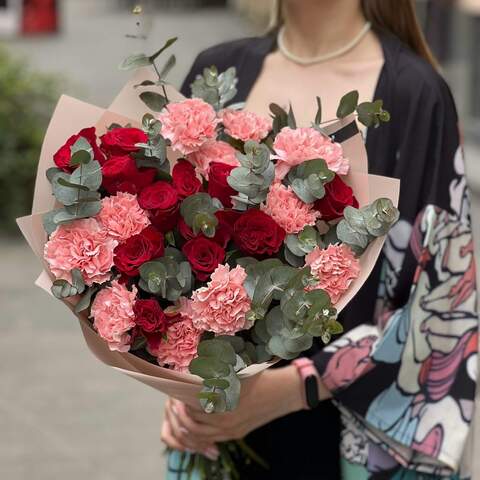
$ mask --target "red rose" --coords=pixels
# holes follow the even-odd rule
[[[149,353],[154,356],[156,356],[156,353],[160,347],[161,343],[165,340],[164,337],[164,333],[156,332],[151,333],[147,332],[143,332],[144,335],[146,339],[146,348]]]
[[[335,175],[334,179],[325,185],[325,196],[314,203],[314,207],[321,212],[321,219],[325,221],[331,221],[342,217],[345,207],[350,206],[357,208],[359,205],[357,200],[353,194],[353,190],[337,175]]]
[[[145,143],[149,140],[147,134],[138,128],[128,128],[114,128],[101,136],[101,147],[107,154],[119,156],[138,151],[140,149],[134,145],[140,143]]]
[[[231,196],[238,194],[227,182],[227,178],[234,166],[216,162],[212,162],[210,165],[208,187],[208,192],[210,196],[219,199],[224,206],[228,208],[232,207]]]
[[[195,169],[192,164],[185,160],[180,160],[174,165],[172,172],[172,182],[174,187],[177,191],[180,198],[185,198],[199,192],[202,188],[202,182],[196,177]]]
[[[95,127],[89,127],[81,130],[78,134],[72,135],[60,149],[53,155],[54,162],[59,169],[70,172],[76,167],[70,167],[71,153],[71,146],[73,146],[80,137],[86,138],[93,150],[94,159],[102,163],[105,161],[105,157],[97,144],[97,140]]]
[[[167,317],[156,299],[152,298],[148,299],[137,299],[134,305],[133,309],[135,316],[134,320],[136,324],[142,331],[151,333],[152,332],[166,332],[168,325]]]
[[[122,156],[114,156],[107,160],[102,166],[102,186],[106,189],[109,194],[113,195],[120,191],[133,194],[137,194],[154,181],[156,173],[155,168],[144,168],[138,169],[134,159],[127,154]]]
[[[242,252],[249,255],[271,255],[278,252],[284,240],[286,233],[271,217],[262,211],[255,209],[250,209],[239,217],[235,223],[233,233],[235,243]]]
[[[130,276],[137,276],[139,273],[138,269],[143,264],[155,258],[163,256],[164,252],[164,235],[151,226],[148,226],[138,234],[131,237],[121,244],[116,247],[114,251],[114,263],[118,270],[124,274]]]
[[[178,222],[179,212],[179,200],[178,193],[172,185],[164,181],[158,181],[144,188],[137,199],[142,208],[151,211],[150,221],[162,232],[167,232],[173,229]]]
[[[211,239],[214,241],[224,248],[225,248],[233,236],[233,225],[235,221],[242,213],[232,210],[219,210],[215,214],[219,222],[215,230],[215,236]],[[192,230],[185,222],[181,216],[178,222],[178,230],[181,236],[186,240],[190,240],[196,238]],[[201,232],[198,236],[204,236]]]
[[[183,246],[182,250],[190,264],[194,273],[199,281],[206,281],[209,277],[209,276],[225,258],[225,250],[214,241],[205,237],[200,236],[190,240]]]

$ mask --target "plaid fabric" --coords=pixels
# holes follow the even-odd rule
[[[182,465],[182,453],[177,451],[173,451],[168,455],[167,470],[167,474],[164,480],[199,480],[200,478],[198,474],[194,472],[189,477],[186,471],[186,466],[188,465],[189,455],[190,454],[186,454]]]

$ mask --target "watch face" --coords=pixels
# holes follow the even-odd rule
[[[311,375],[305,378],[306,400],[307,404],[310,408],[314,408],[318,406],[319,402],[318,385],[317,379],[315,375]]]

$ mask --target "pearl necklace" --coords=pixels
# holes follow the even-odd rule
[[[327,61],[334,58],[339,57],[356,47],[372,27],[370,22],[366,22],[360,32],[346,45],[335,51],[315,57],[306,58],[297,56],[289,51],[285,45],[284,38],[285,29],[283,26],[279,31],[277,37],[277,44],[280,51],[285,57],[294,62],[301,65],[310,65]]]

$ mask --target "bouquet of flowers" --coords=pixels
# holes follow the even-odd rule
[[[242,383],[280,359],[292,359],[311,347],[316,338],[326,343],[343,329],[336,316],[364,283],[380,252],[385,234],[397,219],[398,182],[368,175],[365,150],[354,117],[371,127],[389,119],[380,101],[359,104],[357,91],[344,95],[337,111],[338,123],[322,124],[320,98],[316,117],[309,128],[297,127],[293,111],[271,104],[271,119],[234,107],[224,107],[236,94],[234,68],[219,74],[214,67],[205,70],[192,85],[193,99],[184,99],[167,84],[164,77],[176,61],[172,55],[161,72],[155,63],[162,52],[174,42],[172,38],[157,54],[131,56],[121,65],[125,69],[141,68],[107,111],[62,96],[43,143],[32,215],[18,220],[21,230],[46,267],[38,283],[71,308],[80,322],[87,344],[100,360],[149,385],[188,403],[200,401],[206,412],[220,412],[236,408]]]

